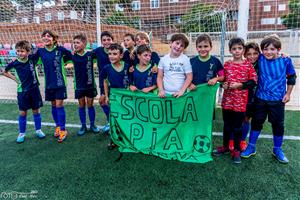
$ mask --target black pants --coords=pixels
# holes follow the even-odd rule
[[[257,131],[261,131],[263,127],[263,125],[267,117],[272,126],[273,135],[278,136],[283,136],[284,132],[284,111],[285,105],[283,102],[279,101],[268,101],[257,98],[255,98],[254,105],[254,111],[253,118],[251,122],[251,130]]]
[[[236,150],[240,150],[240,144],[242,133],[242,124],[244,120],[245,113],[243,112],[236,112],[231,110],[227,110],[223,109],[222,111],[223,115],[224,126],[223,131],[223,146],[228,148],[229,142],[230,134],[233,133],[234,139],[234,149]]]

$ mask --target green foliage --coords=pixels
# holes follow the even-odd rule
[[[181,30],[184,32],[209,32],[220,31],[221,29],[221,13],[217,12],[214,12],[214,6],[211,4],[207,4],[199,3],[191,8],[187,13],[187,14],[183,15],[182,20]]]
[[[124,13],[119,11],[112,11],[109,16],[104,19],[103,19],[106,24],[115,25],[125,25],[130,27],[137,28],[139,27],[139,17],[134,16],[132,17],[128,16],[130,15],[124,15]]]
[[[300,28],[300,0],[289,0],[288,6],[289,8],[289,14],[285,15],[282,17],[281,17],[283,25],[290,29],[296,28]]]

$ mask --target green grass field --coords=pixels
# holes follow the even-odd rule
[[[37,191],[36,199],[227,199],[300,199],[300,141],[285,140],[284,149],[291,162],[287,165],[280,164],[271,156],[272,144],[272,139],[260,139],[257,146],[258,154],[254,157],[244,161],[239,165],[233,165],[229,156],[214,158],[214,161],[204,164],[195,164],[164,160],[156,157],[139,154],[125,154],[119,162],[114,161],[120,156],[117,150],[107,151],[106,146],[108,142],[104,136],[90,133],[80,138],[76,134],[77,129],[69,128],[70,135],[64,143],[58,144],[52,135],[54,127],[43,126],[44,132],[48,134],[46,139],[39,140],[33,136],[34,129],[33,125],[28,125],[27,130],[28,135],[24,144],[17,145],[15,141],[19,127],[15,124],[0,124],[0,150],[1,154],[0,165],[0,199],[4,199],[3,195],[13,191],[20,192],[26,192]],[[288,111],[286,115],[286,135],[300,136],[300,112]],[[17,120],[18,113],[16,104],[0,104],[0,119]],[[67,123],[79,123],[76,105],[66,105],[67,117]],[[50,107],[45,105],[42,110],[43,122],[52,122]],[[217,110],[217,118],[214,123],[214,131],[221,131],[222,125],[220,110]],[[104,125],[104,117],[98,105],[97,109],[98,125]],[[214,145],[220,145],[222,141],[220,137],[214,137]],[[264,134],[272,133],[268,125],[263,130]],[[32,121],[31,114],[27,119]]]

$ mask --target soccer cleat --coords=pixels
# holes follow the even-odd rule
[[[102,133],[106,133],[109,132],[110,128],[110,124],[108,122],[102,129]]]
[[[18,144],[23,143],[25,140],[25,133],[20,133],[17,138],[16,141]]]
[[[235,150],[233,154],[233,163],[236,164],[240,164],[241,162],[241,160],[240,151]]]
[[[249,143],[246,149],[244,149],[246,150],[242,152],[241,155],[242,158],[249,158],[250,156],[254,156],[256,153],[256,149],[255,145],[253,145]]]
[[[229,140],[229,150],[232,151],[234,150],[234,140]]]
[[[213,150],[212,154],[215,156],[220,156],[224,154],[228,154],[230,152],[229,149],[223,146],[219,147],[218,147],[214,150]]]
[[[36,130],[36,136],[40,139],[44,139],[45,138],[45,134],[41,131],[43,130]]]
[[[55,130],[54,135],[55,138],[59,137],[60,133],[60,127],[58,125]]]
[[[240,147],[241,151],[244,151],[247,147],[247,142],[244,140],[243,139],[240,143]]]
[[[97,126],[93,125],[90,126],[90,131],[96,134],[97,134],[101,131],[100,130]]]
[[[281,148],[273,148],[273,155],[280,163],[287,164],[289,161],[285,155],[284,154]]]
[[[87,127],[86,126],[82,126],[78,132],[77,133],[78,136],[83,136],[87,131]]]
[[[64,131],[60,131],[58,142],[61,143],[65,140],[66,140],[67,134],[68,134],[66,130]]]

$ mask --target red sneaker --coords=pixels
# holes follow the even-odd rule
[[[234,140],[229,140],[229,150],[232,151],[234,150]]]
[[[244,140],[243,139],[240,143],[240,150],[243,151],[247,148],[247,142]]]

